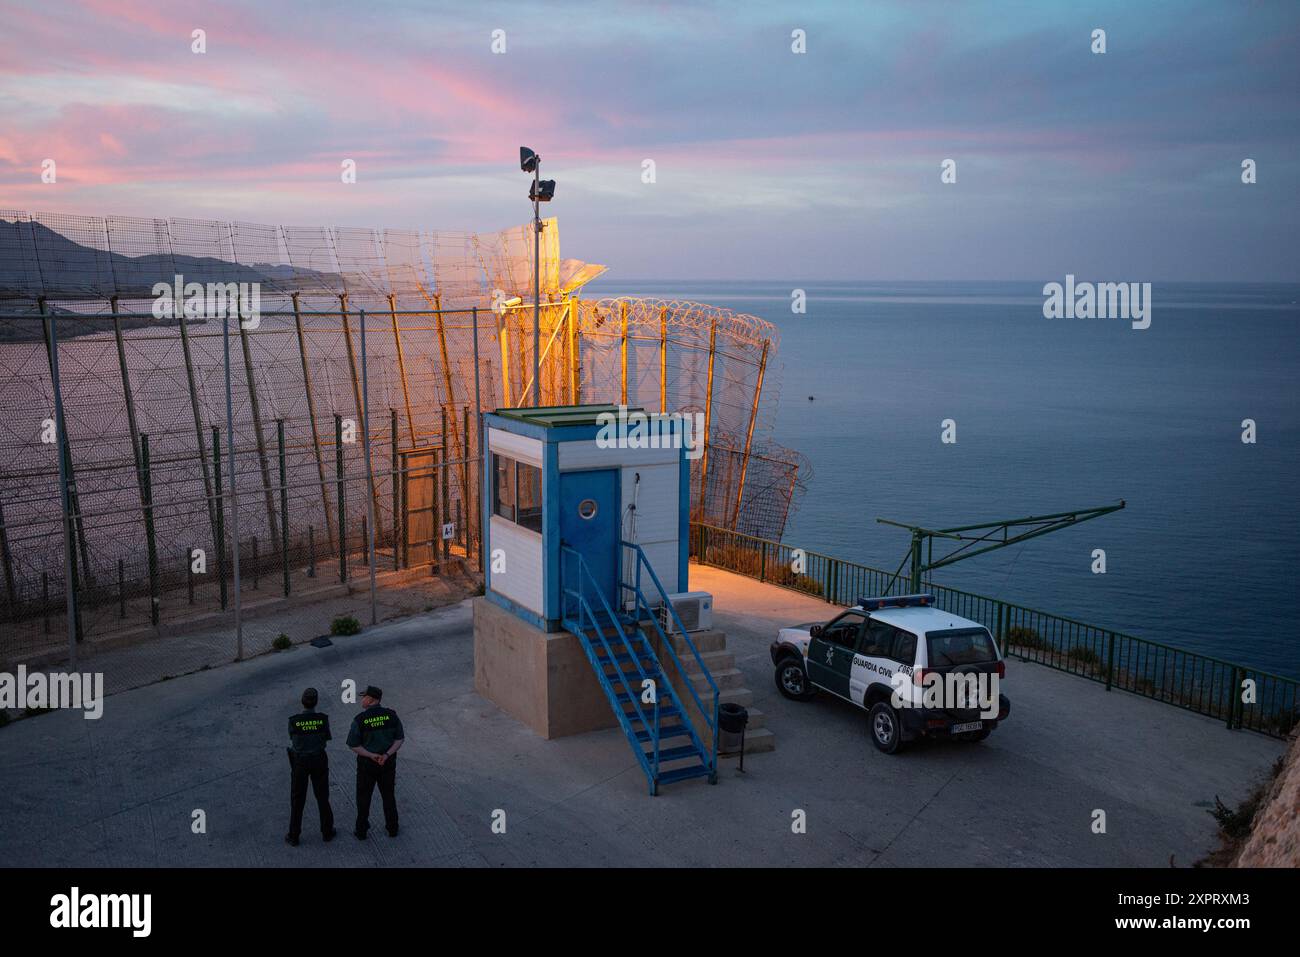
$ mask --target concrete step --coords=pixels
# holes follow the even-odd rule
[[[746,732],[744,743],[744,753],[749,754],[774,751],[776,746],[775,735],[770,729],[749,727]],[[732,760],[739,762],[739,753],[719,753],[719,761]]]
[[[717,629],[692,633],[688,636],[674,635],[668,636],[696,693],[712,718],[712,691],[689,647],[693,644],[719,688],[719,703],[732,703],[745,707],[749,715],[745,747],[746,753],[774,750],[776,737],[766,726],[766,713],[752,707],[754,693],[746,687],[744,673],[736,666],[734,654],[726,650],[726,633]],[[702,739],[709,739],[708,722],[700,713],[686,688],[678,686],[684,712]],[[670,680],[678,677],[676,668],[666,663]],[[659,645],[657,633],[652,639],[652,644]],[[661,651],[661,658],[668,657]]]
[[[689,648],[691,643],[701,653],[726,650],[726,633],[718,630],[710,630],[690,633],[689,636],[670,635],[669,639],[679,656],[690,654]]]
[[[719,703],[734,703],[742,706],[748,709],[752,704],[754,697],[753,693],[750,689],[742,687],[736,687],[734,688],[720,689],[719,698]],[[702,695],[700,700],[704,700]]]
[[[723,650],[717,651],[701,652],[700,657],[711,673],[735,668],[735,657],[733,653]],[[688,652],[684,655],[679,655],[683,671],[689,675],[697,675],[701,673],[700,664],[696,661],[695,656]],[[666,663],[665,667],[671,672],[676,670]]]
[[[721,692],[730,689],[743,688],[745,680],[744,675],[738,668],[731,667],[723,669],[710,669],[711,676]],[[712,693],[708,681],[708,677],[701,672],[690,676],[690,680],[703,701],[706,692]]]
[[[754,708],[747,708],[748,718],[748,723],[747,727],[748,731],[752,731],[766,728],[766,713],[760,709]]]

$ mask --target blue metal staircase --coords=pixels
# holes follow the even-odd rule
[[[660,785],[705,776],[711,784],[717,782],[717,756],[719,691],[639,545],[623,541],[622,546],[631,556],[632,580],[618,583],[624,599],[616,611],[599,589],[582,555],[571,547],[561,546],[561,570],[564,598],[563,627],[577,636],[645,776],[652,796],[657,794]],[[686,646],[693,654],[712,692],[712,706],[706,709],[641,587],[643,580],[652,583],[660,605],[667,607]],[[686,688],[712,739],[707,744],[701,739],[673,683],[673,676]],[[651,622],[670,666],[667,672],[640,623]]]

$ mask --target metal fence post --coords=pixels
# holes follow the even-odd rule
[[[214,547],[217,540],[217,523],[212,478],[209,472],[196,379],[187,326],[183,305],[177,305],[175,309],[175,316],[178,326],[186,374],[188,394],[193,421],[196,441],[196,452],[202,473],[210,530]]]
[[[443,562],[449,561],[450,542],[442,533],[441,523],[446,523],[450,517],[451,512],[450,507],[449,458],[448,454],[449,450],[446,439],[448,427],[448,418],[446,404],[441,408],[441,417],[443,440],[439,455],[440,467],[438,480],[440,489],[440,496],[439,511],[440,523],[435,526],[435,534],[441,541]],[[454,409],[451,419],[454,426]]]
[[[55,425],[61,465],[60,478],[61,488],[66,491],[67,505],[66,514],[71,525],[73,561],[69,579],[74,594],[80,589],[80,581],[77,566],[77,556],[80,556],[82,572],[88,585],[93,588],[96,582],[90,563],[83,515],[79,502],[75,470],[64,408],[57,343],[57,315],[47,313],[46,299],[42,296],[37,302],[44,321],[50,371],[55,401]],[[79,603],[74,616],[77,642],[83,637]]]
[[[7,597],[11,618],[16,622],[19,617],[19,600],[17,592],[12,559],[5,522],[2,503],[0,505],[0,562],[3,566]]]
[[[233,597],[237,662],[243,659],[242,602],[239,525],[239,510],[233,406],[233,391],[229,335],[230,317],[226,316],[222,322],[224,366],[226,424],[227,432],[227,461],[231,506],[232,569],[234,589]],[[238,323],[237,309],[235,318]]]
[[[220,589],[220,608],[226,610],[228,601],[227,584],[225,574],[225,542],[223,480],[220,444],[220,429],[216,426],[212,426],[212,441],[214,468],[215,527],[214,531]]]
[[[118,300],[115,295],[110,301],[113,318],[114,333],[124,404],[127,417],[128,431],[142,513],[147,528],[151,525],[151,503],[145,486],[147,482],[144,472],[142,445],[144,440],[138,428],[134,399],[125,349],[123,329],[118,308]],[[153,577],[157,568],[151,565],[151,595],[155,594]]]
[[[483,469],[483,428],[480,387],[478,314],[478,306],[473,306],[472,311],[472,323],[475,403],[475,437],[474,444],[478,467]],[[477,554],[479,572],[485,572],[484,553],[485,539],[482,503],[482,495],[484,483],[484,473],[480,472],[479,479],[475,484],[475,507],[474,518],[478,543]]]
[[[341,582],[347,582],[346,504],[346,494],[344,474],[344,461],[342,415],[335,413],[335,433],[338,531],[339,563],[339,577]]]
[[[58,361],[56,317],[47,315],[45,322],[52,382],[55,401],[55,427],[57,431],[61,495],[65,544],[65,592],[70,665],[75,669],[77,664],[77,643],[81,637],[79,623],[76,590],[76,561],[73,553],[75,532],[69,486],[70,458],[67,453],[67,447]],[[45,301],[40,301],[41,313],[45,314]]]
[[[711,420],[717,323],[716,318],[711,324],[710,331],[704,417],[704,432],[701,438],[702,448],[700,459],[699,503],[698,512],[702,521],[708,521],[710,517],[707,512],[707,506]]]
[[[461,471],[461,480],[462,490],[461,503],[458,503],[458,517],[462,503],[465,522],[462,526],[460,516],[457,520],[457,530],[465,549],[467,561],[470,557],[470,550],[471,546],[468,519],[469,514],[470,480],[471,476],[470,463],[470,450],[471,446],[470,433],[470,412],[467,404],[462,411],[462,433],[464,437],[462,444]]]
[[[155,535],[154,510],[152,499],[152,481],[150,463],[150,454],[149,435],[140,433],[140,450],[141,474],[145,504],[145,528],[147,540],[147,553],[150,596],[150,618],[153,625],[158,626],[160,617],[160,597],[156,540]]]
[[[296,291],[292,296],[296,331],[303,377],[303,385],[312,437],[314,457],[320,486],[324,523],[327,533],[327,538],[332,542],[332,518],[329,505],[326,480],[316,415],[309,364],[306,347],[306,337],[300,310],[299,295]]]
[[[1106,669],[1106,689],[1108,692],[1112,688],[1114,672],[1114,653],[1115,635],[1113,631],[1108,633],[1107,644]]]
[[[770,340],[765,340],[763,346],[757,374],[757,378],[746,435],[732,517],[732,528],[738,528],[748,465],[750,459],[753,437],[764,380],[765,371],[768,355]]]
[[[279,467],[280,517],[280,549],[282,561],[283,585],[283,593],[286,598],[290,595],[289,530],[287,491],[287,470],[284,419],[277,419],[277,432]]]
[[[243,319],[241,303],[236,310],[236,318],[238,325],[246,377],[246,385],[250,402],[250,415],[252,420],[264,495],[263,495],[269,530],[273,541],[279,538],[274,498],[271,488],[268,454],[262,423],[259,397],[256,384],[249,332]]]
[[[378,494],[374,474],[370,432],[367,331],[366,310],[359,311],[363,408],[362,413],[363,442],[368,492],[365,545],[366,549],[366,564],[368,568],[371,617],[371,625],[377,624],[376,566],[375,545],[376,526],[378,519]]]
[[[394,571],[401,568],[399,551],[401,512],[400,491],[401,487],[398,478],[398,470],[397,413],[396,409],[390,409],[391,450],[390,471],[390,478],[392,486],[392,535]]]
[[[415,435],[413,415],[404,357],[403,347],[398,319],[395,307],[395,296],[391,294],[387,297],[390,313],[399,375],[406,412],[409,436],[413,447],[417,444]],[[396,442],[396,410],[392,410],[394,445]]]

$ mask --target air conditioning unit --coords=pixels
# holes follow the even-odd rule
[[[708,630],[712,628],[712,594],[705,592],[672,593],[667,597],[686,631],[693,632]],[[661,605],[657,610],[660,625],[667,634],[677,633],[677,623],[666,607]]]

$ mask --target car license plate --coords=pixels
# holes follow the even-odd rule
[[[982,720],[973,722],[954,724],[951,729],[952,734],[957,734],[974,731],[982,730],[983,726]]]

